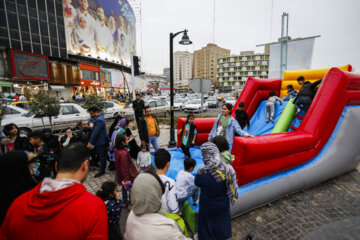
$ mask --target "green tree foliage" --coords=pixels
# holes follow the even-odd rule
[[[101,112],[105,109],[106,105],[106,100],[103,98],[99,96],[95,95],[89,95],[85,100],[83,106],[83,108],[88,109],[93,106],[96,106]]]
[[[30,103],[31,112],[33,112],[34,113],[36,118],[40,118],[43,120],[44,117],[48,117],[51,128],[52,130],[53,128],[52,117],[59,116],[61,107],[59,102],[56,97],[51,97],[48,95],[44,93],[40,93],[37,97],[33,99]]]

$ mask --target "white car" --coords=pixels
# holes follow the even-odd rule
[[[78,123],[83,120],[88,120],[90,117],[87,111],[77,104],[71,103],[61,103],[60,115],[52,118],[53,126],[53,130],[60,130],[64,129],[68,127],[75,129]],[[32,132],[30,131],[41,130],[44,128],[50,127],[49,118],[45,116],[43,119],[39,118],[35,118],[33,113],[28,112],[20,116],[9,118],[2,120],[2,126],[7,124],[12,123],[16,124],[19,128],[20,132],[27,135]]]
[[[12,105],[7,105],[5,111],[3,121],[7,119],[13,119],[21,116],[28,113],[28,111],[22,108]],[[5,125],[3,124],[2,124],[3,126]]]
[[[197,113],[201,112],[201,103],[201,99],[192,99],[191,101],[186,104],[184,108],[185,110],[185,112],[199,112]],[[203,103],[203,108],[202,110],[205,111],[206,111],[207,107],[208,107],[206,102]]]
[[[106,107],[105,105],[104,115],[105,119],[110,118],[111,118],[115,117],[123,112],[125,112],[123,107],[118,104],[115,103],[111,101],[106,101]]]
[[[228,103],[232,105],[233,107],[235,105],[236,101],[237,100],[233,97],[225,97],[224,102],[225,104]]]
[[[182,111],[186,103],[186,99],[182,98],[178,98],[174,99],[174,110],[178,110]]]

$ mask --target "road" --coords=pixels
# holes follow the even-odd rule
[[[219,107],[215,108],[208,108],[207,110],[202,113],[194,113],[195,115],[210,116],[216,116],[221,113],[221,105],[223,104],[219,103]],[[175,111],[175,116],[185,116],[190,113],[187,112],[186,114],[185,111]]]

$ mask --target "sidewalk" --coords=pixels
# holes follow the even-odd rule
[[[168,125],[160,125],[160,135],[158,139],[158,141],[160,148],[167,148],[170,140],[170,126]],[[140,138],[138,135],[138,131],[137,127],[136,130],[132,130],[135,125],[131,125],[129,126],[133,134],[133,136],[136,136],[137,134],[136,141],[139,146],[140,146],[141,142]],[[175,129],[175,141],[177,140],[176,135],[177,129]],[[152,145],[150,151],[154,151]]]

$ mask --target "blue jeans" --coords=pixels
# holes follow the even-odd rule
[[[155,151],[159,149],[158,141],[157,136],[149,136],[149,143],[148,145],[150,150],[150,144],[152,144],[155,150]]]
[[[304,107],[304,112],[306,113],[312,101],[312,99],[307,97],[299,97],[294,104],[296,109],[296,110],[300,108],[300,105],[303,105]]]
[[[106,164],[107,156],[107,147],[106,145],[102,145],[100,146],[96,146],[95,149],[99,159],[100,163],[100,167],[99,172],[104,173],[105,173]]]
[[[180,212],[181,211],[186,201],[191,197],[192,197],[194,204],[199,198],[200,190],[201,189],[194,185],[191,185],[187,190],[187,195],[183,198],[179,198],[177,199],[179,207]]]

